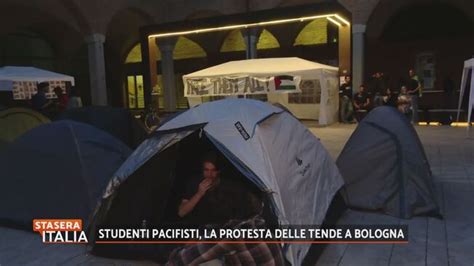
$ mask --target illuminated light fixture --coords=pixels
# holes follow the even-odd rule
[[[451,126],[456,127],[465,127],[469,126],[469,123],[465,122],[453,122],[452,121]],[[474,123],[471,123],[471,125],[474,125]]]
[[[342,22],[347,26],[350,26],[350,23],[346,20],[337,14],[334,14],[334,18],[335,17]]]
[[[327,21],[328,20],[336,25],[340,27],[343,25],[330,17],[327,17]]]
[[[303,17],[286,19],[274,20],[254,23],[246,24],[240,24],[224,26],[211,28],[207,28],[192,30],[173,32],[156,34],[152,34],[147,37],[150,38],[160,38],[165,37],[178,36],[192,34],[206,33],[211,32],[229,30],[240,29],[271,25],[289,23],[296,22],[300,22],[322,18],[326,18],[340,27],[343,26],[341,22],[348,26],[351,24],[348,21],[336,14],[329,14],[325,15],[320,15]]]
[[[432,126],[439,126],[442,124],[439,122],[429,122],[429,125]]]
[[[418,125],[422,126],[426,126],[429,124],[426,122],[418,122]]]

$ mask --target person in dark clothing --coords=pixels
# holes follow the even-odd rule
[[[59,113],[63,112],[67,108],[69,99],[68,95],[64,94],[61,88],[62,87],[56,87],[55,86],[54,91],[57,97],[56,108]]]
[[[47,109],[51,106],[53,102],[47,99],[46,94],[46,93],[49,88],[49,83],[47,82],[42,82],[37,84],[37,93],[33,96],[31,100],[33,109],[41,113],[46,115],[48,113]]]
[[[383,97],[383,101],[384,105],[386,105],[391,106],[396,108],[397,106],[397,95],[394,94],[390,88],[387,88]]]
[[[454,82],[449,75],[447,77],[446,75],[443,81],[443,89],[446,95],[447,102],[445,100],[446,108],[450,108],[450,107],[455,105],[456,103],[456,98],[455,87]]]
[[[373,107],[375,107],[383,105],[383,99],[384,91],[386,87],[386,83],[384,75],[384,73],[380,72],[376,72],[372,77],[370,89],[368,94],[372,99],[373,97]]]
[[[370,103],[370,99],[368,94],[366,93],[365,86],[361,85],[357,94],[354,95],[354,99],[353,102],[357,121],[360,122],[363,118],[367,114]]]
[[[339,91],[340,107],[340,121],[343,123],[349,123],[352,119],[353,112],[352,99],[352,85],[351,81],[350,76],[346,76],[344,82],[340,87]]]
[[[418,113],[419,99],[420,89],[421,85],[418,77],[413,69],[409,69],[409,78],[410,76],[407,86],[407,91],[411,98],[412,118],[412,123],[415,124],[418,122]]]
[[[203,159],[202,168],[202,176],[197,178],[193,178],[188,184],[183,195],[178,211],[178,216],[188,223],[197,225],[216,224],[222,224],[232,219],[245,219],[261,211],[261,201],[257,196],[247,190],[243,183],[233,178],[227,177],[221,177],[221,172],[215,154],[210,154]],[[239,197],[239,201],[234,200]]]

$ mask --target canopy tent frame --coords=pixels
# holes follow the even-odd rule
[[[295,57],[282,57],[280,58],[268,58],[231,61],[194,72],[183,76],[184,92],[191,107],[202,102],[202,96],[233,96],[255,94],[266,94],[269,102],[281,104],[300,119],[315,119],[322,125],[327,125],[337,121],[338,107],[338,68]],[[289,99],[289,93],[301,93],[302,82],[310,81],[316,97],[318,87],[320,91],[320,102],[302,103],[292,103]],[[279,78],[287,78],[294,87],[290,89],[279,90],[276,85]]]
[[[59,86],[64,88],[65,90],[68,82],[73,86],[75,85],[75,81],[74,77],[30,66],[5,66],[0,68],[0,92],[13,92],[13,99],[18,100],[23,100],[28,99],[35,94],[37,90],[36,85],[41,82],[50,82],[49,92],[45,95],[49,98],[55,98],[56,96],[53,92],[54,86]]]

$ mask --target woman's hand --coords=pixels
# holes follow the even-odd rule
[[[190,213],[195,207],[208,190],[214,185],[211,179],[205,179],[199,183],[198,189],[194,196],[189,199],[184,199],[182,200],[178,210],[178,216],[183,217]]]
[[[198,187],[198,193],[202,195],[204,195],[213,185],[213,184],[212,180],[208,179],[203,179],[205,180],[201,181]]]

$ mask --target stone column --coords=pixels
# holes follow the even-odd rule
[[[352,60],[353,58],[352,67],[352,75],[353,91],[356,92],[359,86],[364,83],[364,78],[365,56],[365,39],[366,25],[362,24],[355,24],[352,28]]]
[[[252,59],[257,58],[257,46],[259,35],[260,35],[261,29],[255,28],[252,28],[248,29],[242,30],[246,46],[246,58],[248,59]]]
[[[161,70],[163,83],[164,95],[164,108],[166,112],[172,112],[176,111],[176,105],[177,101],[176,96],[176,83],[174,69],[174,65],[173,52],[178,38],[165,38],[163,39],[157,39],[157,44],[160,50],[161,54]]]
[[[108,103],[107,97],[106,76],[105,68],[104,49],[105,36],[101,34],[92,34],[84,38],[87,44],[88,50],[89,76],[90,80],[90,86],[92,105],[107,105]]]

